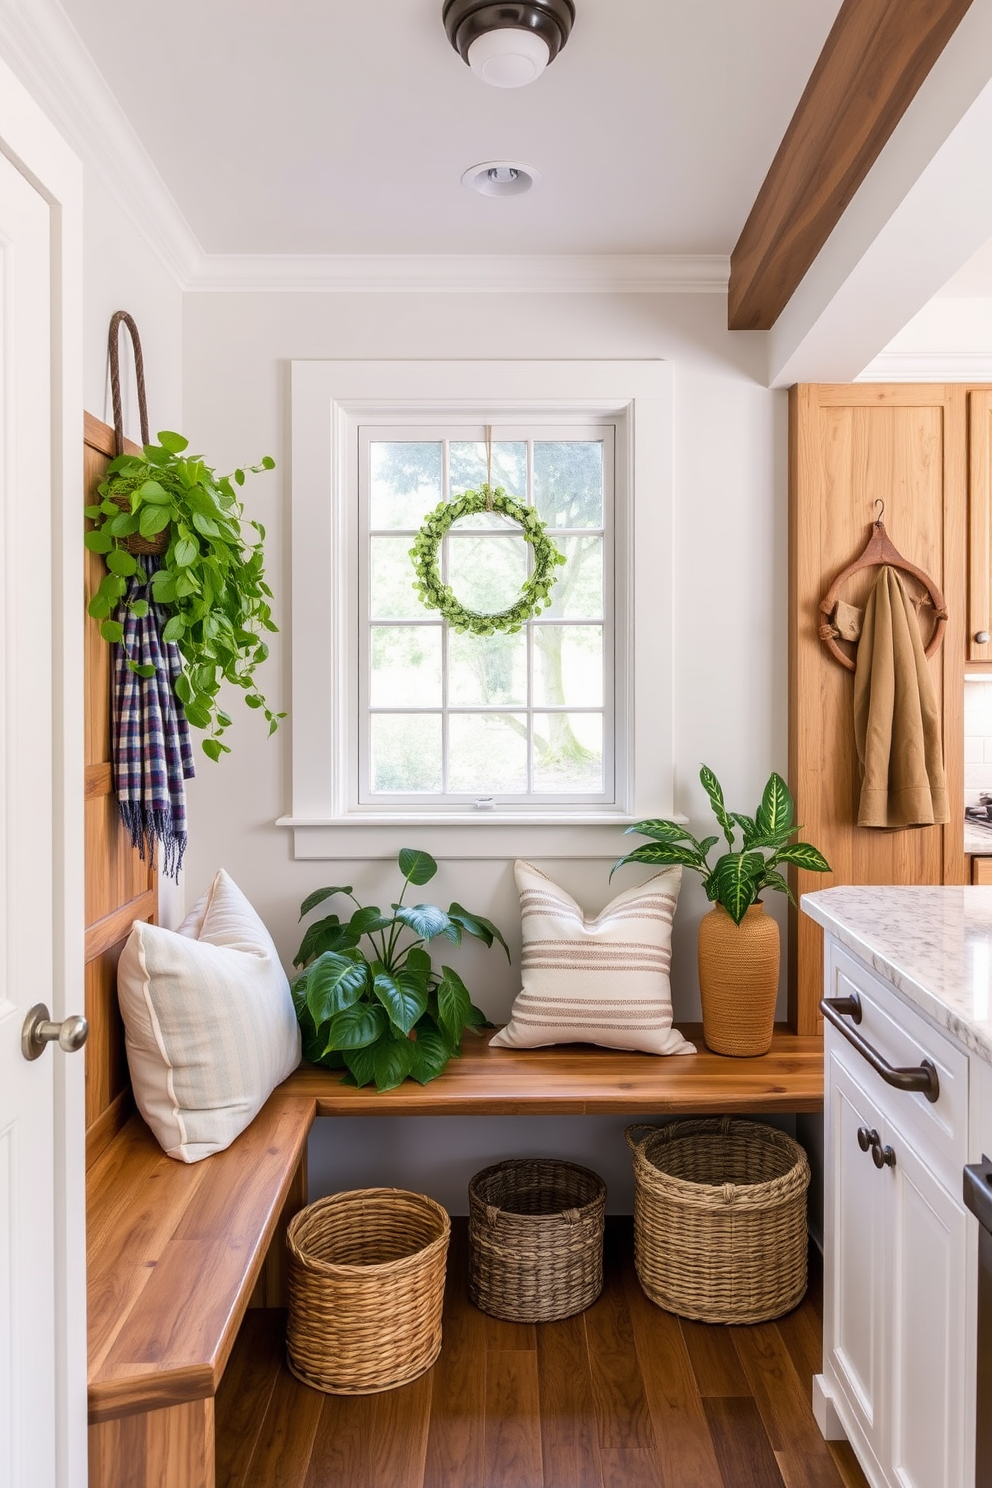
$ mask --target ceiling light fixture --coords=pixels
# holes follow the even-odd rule
[[[489,0],[445,0],[443,21],[450,44],[479,77],[491,85],[504,88],[519,87],[534,81],[556,57],[567,41],[574,21],[575,11],[573,0],[532,0],[528,3],[493,3]]]
[[[486,196],[505,197],[523,194],[542,181],[539,172],[533,167],[519,162],[491,161],[474,165],[462,174],[461,180],[464,186]]]

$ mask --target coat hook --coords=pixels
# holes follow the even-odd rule
[[[876,527],[881,526],[884,512],[885,502],[881,499],[876,499],[874,505],[876,509],[881,508],[877,513],[875,520]]]

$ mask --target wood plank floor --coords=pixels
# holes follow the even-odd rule
[[[775,1323],[735,1329],[682,1321],[650,1304],[639,1288],[633,1266],[630,1220],[608,1220],[605,1289],[595,1305],[577,1318],[535,1326],[501,1323],[474,1310],[466,1297],[467,1239],[465,1221],[454,1221],[441,1359],[430,1373],[406,1388],[364,1398],[325,1396],[298,1383],[283,1364],[283,1313],[249,1311],[217,1398],[218,1488],[868,1488],[848,1445],[823,1443],[810,1411],[811,1377],[819,1367],[821,1328],[820,1277],[814,1268],[808,1296],[796,1311]]]

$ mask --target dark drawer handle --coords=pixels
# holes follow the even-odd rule
[[[937,1069],[929,1059],[924,1059],[919,1066],[910,1068],[897,1068],[890,1065],[841,1015],[848,1014],[859,1024],[861,1020],[861,1003],[857,994],[842,998],[823,998],[819,1005],[824,1016],[847,1040],[882,1078],[888,1084],[899,1090],[923,1093],[929,1102],[934,1103],[939,1099],[939,1082]]]

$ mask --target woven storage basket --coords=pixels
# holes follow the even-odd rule
[[[470,1300],[483,1311],[498,1318],[516,1321],[547,1321],[570,1316],[590,1306],[602,1289],[603,1238],[606,1188],[600,1176],[583,1167],[553,1159],[521,1159],[502,1162],[478,1172],[469,1184]]]
[[[305,1383],[330,1394],[361,1395],[391,1389],[419,1377],[435,1362],[441,1347],[441,1322],[450,1221],[447,1212],[429,1197],[396,1189],[371,1189],[338,1193],[307,1206],[294,1217],[288,1228],[289,1273],[288,1366]]]
[[[726,1118],[678,1121],[662,1127],[631,1126],[625,1135],[633,1153],[635,1188],[635,1263],[642,1289],[658,1306],[691,1319],[730,1324],[755,1323],[780,1316],[800,1303],[807,1286],[807,1233],[806,1194],[811,1175],[805,1152],[791,1137],[762,1123]]]
[[[169,545],[171,528],[167,527],[151,538],[145,538],[138,531],[121,539],[122,546],[133,556],[159,556],[165,553]],[[123,495],[112,495],[109,499],[124,513],[130,513],[131,509],[130,497]]]

